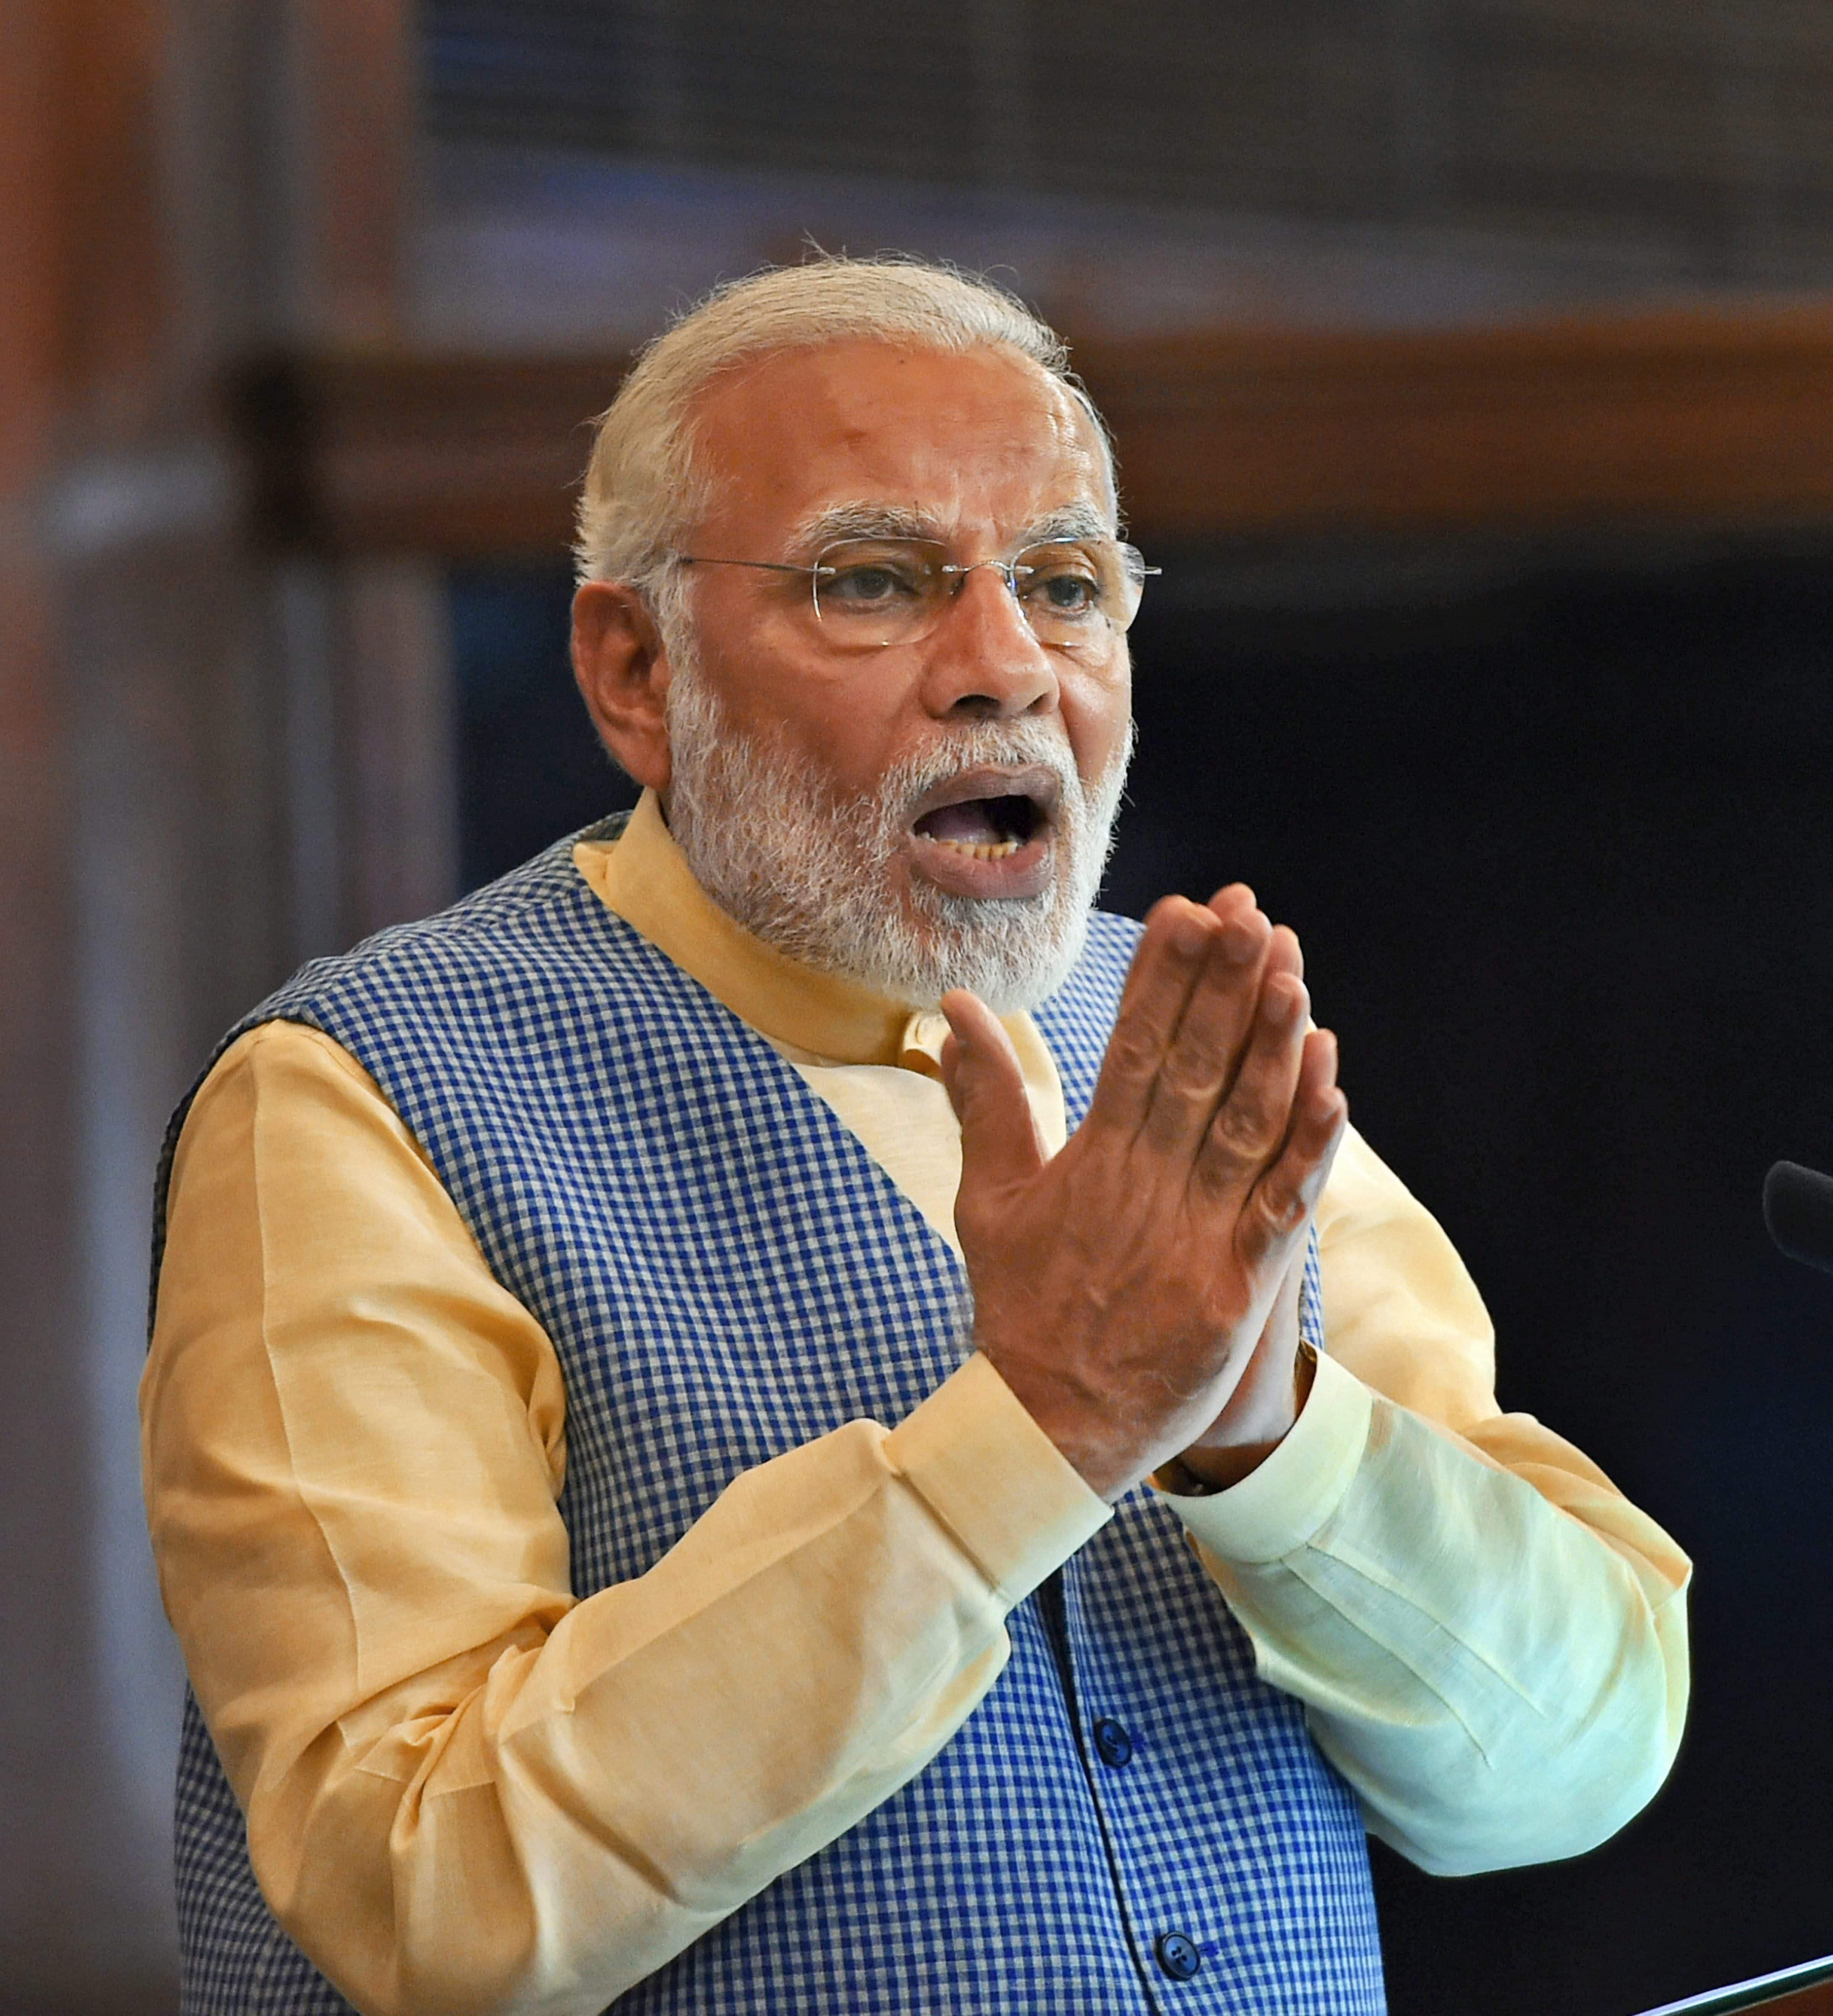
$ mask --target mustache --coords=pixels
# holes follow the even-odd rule
[[[1040,722],[1010,723],[981,721],[949,732],[946,743],[912,753],[890,765],[880,781],[877,801],[887,818],[900,821],[924,796],[968,769],[980,765],[1046,768],[1056,777],[1063,805],[1079,805],[1086,794],[1065,733]]]

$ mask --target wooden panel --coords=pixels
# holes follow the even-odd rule
[[[1569,320],[1505,329],[1374,334],[1237,331],[1090,346],[1076,354],[1087,383],[1115,430],[1131,524],[1141,540],[1187,545],[1295,537],[1529,533],[1583,525],[1739,527],[1833,521],[1833,307]],[[333,549],[468,555],[560,553],[569,538],[572,491],[589,450],[588,419],[613,396],[622,360],[440,358],[381,352],[290,361],[263,369],[243,386],[239,409],[260,471],[263,522],[279,542]]]
[[[290,167],[303,214],[295,221],[305,253],[306,271],[294,276],[312,326],[340,340],[375,341],[391,337],[398,328],[402,225],[409,180],[409,151],[413,127],[412,85],[414,24],[410,7],[393,0],[289,0],[288,26],[295,41],[294,89],[300,113]]]
[[[1833,310],[1574,320],[1514,329],[1404,334],[1230,334],[1136,343],[1079,354],[1087,381],[1115,429],[1134,524],[1156,537],[1195,542],[1278,534],[1521,531],[1594,523],[1746,524],[1833,516]]]
[[[1824,1983],[1758,2006],[1764,2016],[1833,2016],[1833,1983]]]
[[[85,1350],[86,1283],[77,1215],[81,1166],[79,939],[70,884],[76,830],[67,673],[58,650],[59,585],[45,556],[41,506],[54,442],[71,427],[67,409],[100,377],[135,372],[143,353],[149,261],[130,256],[121,272],[121,319],[104,328],[80,325],[112,221],[70,180],[80,146],[98,148],[96,174],[140,149],[144,10],[124,4],[119,40],[98,49],[92,73],[72,78],[70,37],[77,27],[109,41],[94,6],[0,6],[0,1097],[8,1147],[0,1162],[0,1355],[9,1395],[0,1425],[0,1614],[11,1623],[0,1730],[0,1996],[20,2007],[131,2007],[115,1972],[127,1924],[136,1841],[110,1751],[115,1726],[97,1687],[96,1493],[92,1480],[92,1399],[99,1380]],[[137,1983],[144,2009],[173,2001],[160,1953]],[[123,123],[111,149],[105,114],[113,106]],[[161,1843],[148,1841],[144,1867],[157,1870]]]
[[[609,404],[625,367],[621,358],[542,361],[435,358],[378,353],[269,362],[247,375],[235,389],[234,405],[255,465],[258,520],[268,536],[281,545],[345,553],[428,553],[456,556],[561,553],[570,539],[574,495],[590,448],[589,418]]]
[[[59,243],[64,287],[62,366],[71,391],[85,394],[96,421],[111,431],[148,419],[158,406],[156,385],[170,304],[169,247],[160,202],[160,97],[172,30],[165,9],[152,0],[69,0],[47,11],[60,38],[56,70],[47,81],[58,108]]]
[[[311,340],[372,340],[393,329],[398,185],[409,142],[405,65],[413,20],[405,0],[283,0],[255,9],[175,0],[21,0],[0,6],[0,1087],[10,1151],[0,1167],[0,1355],[12,1375],[0,1434],[0,1615],[31,1622],[13,1635],[0,1725],[0,1999],[8,2008],[149,2012],[178,2004],[170,1857],[171,1762],[182,1677],[147,1559],[134,1448],[134,1384],[144,1352],[146,1186],[167,1115],[220,1030],[288,970],[286,843],[302,796],[288,642],[269,618],[274,571],[250,556],[208,402],[251,322]],[[444,689],[436,571],[387,563],[349,568],[352,636],[331,639],[364,705],[348,758],[358,898],[423,907],[450,893],[388,877],[425,825],[448,862],[451,823],[426,775],[450,776],[428,688]]]

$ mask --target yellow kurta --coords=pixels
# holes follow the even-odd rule
[[[900,1424],[852,1424],[741,1477],[648,1575],[576,1601],[556,1500],[565,1469],[565,1394],[552,1342],[495,1280],[414,1141],[355,1060],[314,1031],[270,1024],[231,1046],[197,1097],[178,1145],[157,1327],[143,1388],[145,1485],[164,1597],[201,1705],[245,1813],[257,1875],[288,1931],[366,2011],[528,2008],[589,2015],[889,1795],[947,1741],[1003,1666],[1005,1614],[1111,1516],[982,1358],[973,1357]],[[1170,1499],[1253,1642],[1264,1677],[1304,1701],[1314,1737],[1359,1791],[1371,1828],[1429,1869],[1460,1871],[1576,1852],[1607,1835],[1649,1797],[1673,1755],[1687,1700],[1684,1555],[1576,1449],[1494,1401],[1491,1326],[1473,1285],[1437,1223],[1352,1132],[1318,1212],[1329,1350],[1296,1427],[1250,1478],[1214,1496]],[[647,797],[621,840],[577,849],[579,871],[606,902],[780,1049],[951,1245],[960,1135],[934,1067],[943,1025],[782,957],[743,931],[704,895]],[[1046,1145],[1065,1138],[1061,1085],[1035,1024],[1008,1020]]]

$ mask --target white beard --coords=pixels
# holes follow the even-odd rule
[[[817,765],[776,738],[746,737],[733,729],[687,653],[673,652],[667,708],[672,776],[668,808],[670,828],[701,887],[736,921],[776,950],[818,969],[843,975],[916,1009],[933,1009],[952,988],[971,990],[999,1014],[1033,1007],[1057,989],[1080,956],[1107,860],[1132,747],[1132,733],[1095,783],[1084,788],[1061,722],[976,722],[938,732],[935,747],[893,765],[872,797],[837,798]],[[906,898],[894,887],[891,869],[916,801],[938,785],[975,764],[1046,766],[1058,779],[1051,880],[1035,897],[994,899],[963,898],[913,880]]]

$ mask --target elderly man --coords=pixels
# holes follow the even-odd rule
[[[1241,887],[1158,905],[1144,928],[1091,913],[1130,744],[1127,631],[1146,570],[1121,540],[1105,439],[1050,331],[995,291],[920,265],[837,261],[763,275],[721,293],[652,347],[602,422],[582,508],[574,664],[600,736],[645,790],[636,813],[568,841],[446,913],[309,967],[234,1032],[175,1126],[146,1404],[146,1485],[167,1601],[192,1674],[178,1810],[188,2011],[1377,2011],[1383,1999],[1364,1829],[1434,1870],[1471,1870],[1579,1852],[1648,1800],[1673,1757],[1686,1700],[1683,1557],[1568,1445],[1495,1405],[1487,1317],[1442,1233],[1347,1126],[1331,1038],[1310,1027],[1297,945]]]

